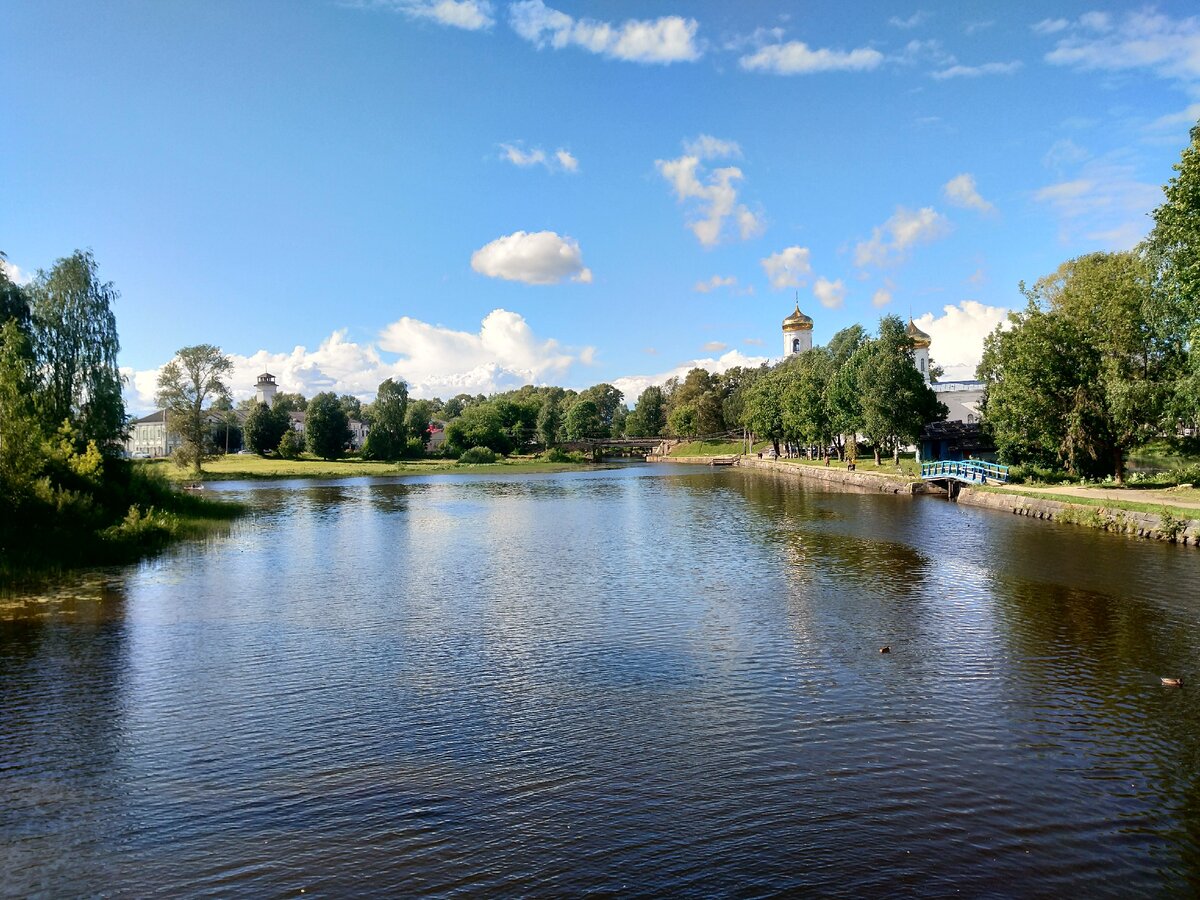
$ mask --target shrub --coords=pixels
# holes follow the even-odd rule
[[[556,463],[581,463],[585,462],[585,455],[577,451],[568,452],[556,447],[548,450],[542,455],[542,459],[547,462]]]
[[[303,440],[295,430],[289,428],[283,435],[279,443],[277,450],[280,457],[286,459],[298,459],[304,448],[304,444]]]
[[[464,451],[460,456],[458,460],[459,464],[484,464],[496,462],[497,456],[495,452],[486,447],[477,446]]]

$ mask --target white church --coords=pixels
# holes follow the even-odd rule
[[[910,317],[906,331],[914,346],[914,363],[926,382],[934,391],[940,401],[950,410],[946,422],[976,423],[980,421],[979,406],[983,396],[984,383],[976,380],[941,382],[930,382],[930,357],[931,337],[919,329]],[[783,320],[782,329],[784,360],[812,349],[813,319],[799,310],[798,300],[794,311]]]

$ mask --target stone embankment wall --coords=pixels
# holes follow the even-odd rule
[[[1152,513],[1077,504],[1056,500],[1036,498],[1016,494],[982,491],[964,486],[958,494],[958,503],[1003,511],[1032,518],[1090,527],[1152,539],[1169,541],[1191,546],[1200,546],[1200,521],[1178,517],[1172,512]]]
[[[908,479],[866,472],[848,471],[843,464],[832,463],[828,466],[819,466],[796,464],[781,460],[760,459],[755,456],[741,456],[736,463],[739,468],[750,468],[782,477],[788,477],[852,487],[867,491],[900,494],[933,493],[945,493],[940,489],[914,479]],[[705,465],[710,465],[714,457],[671,457],[647,456],[647,461]]]

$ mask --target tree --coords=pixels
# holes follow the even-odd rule
[[[403,457],[407,450],[409,431],[406,421],[408,405],[408,391],[406,382],[389,378],[379,385],[375,401],[372,407],[372,423],[362,454],[365,459],[397,460]]]
[[[4,253],[0,251],[0,326],[10,320],[14,320],[18,328],[27,333],[30,325],[30,317],[29,300],[23,288],[11,280],[3,264],[7,258]]]
[[[341,456],[352,437],[346,414],[339,402],[337,395],[332,392],[324,392],[316,395],[309,401],[305,418],[305,437],[308,450],[315,455],[327,460],[337,459]]]
[[[925,424],[945,418],[949,410],[938,399],[915,366],[912,340],[905,334],[905,324],[896,315],[881,318],[878,338],[867,345],[859,375],[863,425],[863,431],[872,445],[877,466],[882,452],[890,452],[897,465],[900,446],[917,441]]]
[[[201,344],[180,349],[159,374],[156,402],[165,409],[167,430],[179,434],[181,441],[179,453],[181,462],[192,464],[196,473],[201,474],[203,457],[211,453],[211,432],[204,409],[205,402],[211,399],[229,399],[229,389],[224,380],[232,370],[232,362],[215,345]]]
[[[577,441],[603,437],[606,430],[601,420],[600,413],[595,401],[588,399],[582,399],[582,395],[567,411],[564,424],[564,430],[567,441]]]
[[[263,403],[256,403],[248,413],[243,424],[243,436],[246,447],[262,457],[278,448],[282,437],[290,430],[290,421],[287,411],[278,407],[270,407]]]
[[[612,436],[612,428],[619,409],[622,405],[623,393],[612,385],[607,383],[602,383],[582,391],[579,395],[579,399],[590,400],[595,403],[602,427],[606,434],[600,436]]]
[[[360,400],[352,395],[348,394],[344,394],[339,397],[339,404],[349,419],[361,420],[362,416],[362,405]]]
[[[551,396],[546,398],[539,410],[536,425],[537,433],[540,440],[546,448],[552,447],[557,441],[559,431],[562,426],[562,415],[557,398]]]
[[[283,410],[285,412],[305,412],[309,401],[300,393],[277,393],[274,397],[272,405],[276,408]]]
[[[804,444],[820,446],[823,457],[832,441],[832,427],[825,399],[828,384],[833,375],[831,354],[823,348],[815,348],[801,354],[790,362],[791,375],[782,398],[782,415],[784,432],[789,438]]]
[[[776,456],[780,453],[779,441],[784,435],[782,398],[787,377],[788,364],[785,362],[775,367],[759,378],[748,388],[744,408],[744,425],[759,437],[771,440]]]
[[[626,433],[632,437],[656,437],[661,435],[666,425],[666,402],[662,388],[655,386],[648,386],[639,396],[634,409],[629,415],[626,424]]]
[[[37,417],[33,394],[34,380],[28,339],[14,317],[0,324],[0,499],[15,507],[16,498],[32,488],[34,479],[41,469],[44,434]],[[11,523],[17,520],[6,515]]]
[[[494,403],[474,403],[463,410],[459,417],[447,425],[445,433],[447,445],[452,452],[460,453],[473,447],[486,447],[502,455],[510,453],[513,449],[512,438],[506,427],[500,411]]]
[[[419,444],[420,450],[423,454],[430,438],[430,428],[433,414],[431,401],[418,400],[409,403],[405,418],[405,425],[410,441],[415,441]]]
[[[119,341],[112,306],[118,294],[111,282],[99,282],[96,262],[90,251],[76,251],[72,256],[58,260],[49,273],[40,270],[29,290],[32,301],[32,326],[34,353],[37,362],[39,414],[47,429],[56,430],[65,420],[78,435],[80,449],[91,439],[106,453],[117,453],[125,431],[125,411],[121,393],[122,381],[117,364]]]
[[[1152,213],[1155,223],[1146,243],[1159,274],[1158,288],[1172,305],[1195,304],[1200,296],[1200,121],[1190,130],[1190,143],[1182,152],[1180,162],[1173,167],[1176,173],[1164,187],[1164,202]]]

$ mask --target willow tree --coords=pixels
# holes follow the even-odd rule
[[[93,440],[103,452],[115,453],[125,432],[125,410],[121,393],[122,381],[116,361],[120,347],[112,305],[119,296],[112,283],[99,281],[95,259],[90,251],[79,251],[58,261],[49,272],[40,271],[27,292],[31,300],[31,323],[38,381],[37,399],[41,420],[50,432],[67,423],[81,447]]]

